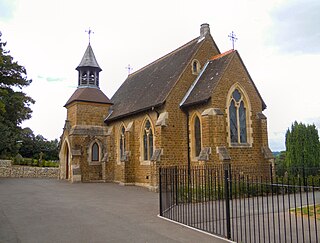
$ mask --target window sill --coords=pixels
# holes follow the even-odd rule
[[[101,162],[99,161],[91,161],[90,160],[89,165],[101,165]]]
[[[251,148],[252,147],[251,144],[247,143],[231,143],[229,147],[234,148]]]
[[[151,161],[150,160],[146,160],[144,161],[140,161],[140,165],[150,165],[151,163]]]

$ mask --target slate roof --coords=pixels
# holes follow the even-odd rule
[[[65,107],[73,102],[78,101],[88,102],[104,104],[112,104],[112,103],[109,99],[100,89],[92,87],[86,87],[82,88],[77,88],[75,92],[73,94],[69,99],[65,105]]]
[[[231,50],[224,53],[215,56],[211,58],[206,65],[195,81],[193,85],[187,93],[181,104],[183,108],[194,105],[208,102],[211,97],[216,86],[218,82],[224,74],[228,66],[236,54],[238,56],[245,70],[256,90],[262,102],[262,110],[266,109],[266,105],[263,100],[255,85],[250,76],[238,52],[234,50]]]
[[[80,63],[76,69],[77,70],[79,70],[80,67],[94,67],[99,69],[99,71],[103,71],[102,70],[98,64],[91,46],[90,43],[89,44]]]
[[[211,97],[212,93],[218,82],[224,73],[226,68],[230,62],[235,52],[233,51],[229,51],[218,55],[212,58],[204,67],[204,68],[197,78],[194,84],[186,95],[184,102],[182,102],[181,106],[184,107],[190,106],[196,104],[202,103],[206,103]]]
[[[162,105],[165,101],[170,92],[178,80],[184,69],[203,42],[203,39],[196,38],[188,43],[132,74],[128,76],[128,77],[114,95],[111,100],[114,104],[112,107],[112,112],[106,120],[109,121],[117,119]],[[207,36],[211,38],[208,34]]]

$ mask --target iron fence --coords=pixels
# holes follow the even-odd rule
[[[239,242],[312,242],[319,242],[320,216],[320,180],[314,177],[303,178],[299,177],[278,177],[273,174],[273,168],[269,169],[270,174],[263,176],[253,176],[243,173],[239,173],[239,169],[228,166],[227,168],[219,167],[195,167],[191,168],[181,167],[173,167],[159,168],[159,186],[160,216],[170,219],[195,228]]]

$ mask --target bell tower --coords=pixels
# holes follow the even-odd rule
[[[101,180],[105,178],[105,164],[107,156],[107,128],[104,121],[109,113],[109,109],[112,103],[108,97],[100,90],[99,83],[99,74],[102,70],[98,64],[89,40],[89,43],[80,63],[76,68],[78,72],[78,85],[76,89],[65,105],[67,112],[67,117],[61,141],[60,159],[61,169],[60,179],[69,179],[72,182]]]
[[[76,69],[78,72],[78,88],[81,87],[86,87],[99,88],[99,74],[102,70],[98,64],[97,62],[91,46],[90,43],[89,44],[81,61],[79,65]]]

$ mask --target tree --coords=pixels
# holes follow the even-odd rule
[[[292,125],[291,128],[287,130],[286,135],[286,157],[285,161],[287,167],[315,167],[320,165],[320,145],[318,132],[315,125],[306,125],[295,121]]]
[[[23,66],[19,65],[17,61],[14,61],[12,56],[9,55],[9,51],[5,50],[6,42],[2,42],[1,39],[2,35],[0,31],[0,129],[1,133],[0,146],[0,157],[6,157],[14,155],[18,152],[19,146],[18,142],[22,131],[19,125],[25,120],[31,118],[32,111],[30,105],[34,103],[34,100],[21,91],[23,87],[25,87],[31,84],[32,80],[28,79],[26,70]]]
[[[57,139],[49,141],[41,135],[39,135],[35,136],[33,132],[30,128],[23,128],[21,134],[21,139],[19,152],[23,158],[30,158],[39,159],[40,157],[40,153],[44,154],[43,155],[42,159],[49,160],[58,160],[59,158],[59,143]]]

